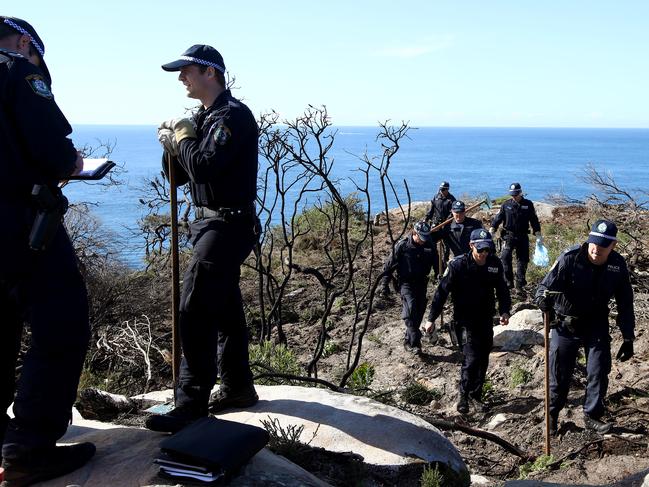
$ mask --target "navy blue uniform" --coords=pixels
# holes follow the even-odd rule
[[[428,279],[431,269],[438,261],[436,246],[432,241],[419,245],[413,241],[413,236],[411,235],[397,243],[385,263],[384,271],[396,266],[397,277],[400,295],[402,300],[402,318],[406,324],[405,342],[412,347],[421,347],[421,332],[419,328],[426,309],[426,294]],[[388,286],[390,275],[387,275],[384,280],[384,289]]]
[[[498,311],[500,315],[510,312],[511,302],[510,294],[504,279],[502,263],[495,255],[488,255],[485,265],[479,266],[472,257],[471,252],[452,259],[433,296],[428,320],[434,322],[441,313],[448,296],[452,294],[453,304],[453,314],[456,325],[466,330],[466,341],[463,345],[463,360],[461,372],[460,391],[462,395],[468,395],[480,400],[489,362],[489,354],[493,344],[493,317],[496,311],[496,296],[498,301]]]
[[[34,183],[54,186],[74,172],[77,153],[68,136],[72,129],[55,102],[47,80],[40,69],[18,54],[0,49],[0,180],[4,183],[0,195],[0,217],[3,223],[3,234],[0,240],[0,309],[2,313],[0,329],[0,440],[3,432],[5,445],[14,444],[51,447],[66,432],[89,339],[88,305],[85,285],[79,272],[73,247],[62,224],[58,226],[52,241],[45,250],[36,252],[29,249],[29,233],[37,211],[30,196]],[[14,380],[16,357],[23,321],[28,322],[31,330],[31,346],[25,358],[17,387]],[[10,420],[5,433],[2,427],[8,420],[4,413],[13,399],[15,419]]]
[[[600,266],[592,264],[586,255],[588,244],[573,246],[562,254],[538,287],[536,298],[537,302],[543,299],[550,300],[557,317],[550,341],[550,413],[556,417],[565,405],[578,351],[583,346],[587,359],[587,382],[584,412],[595,419],[599,418],[604,412],[603,400],[606,395],[611,364],[610,341],[608,317],[609,313],[609,302],[614,296],[617,306],[617,323],[625,339],[633,341],[635,322],[633,303],[633,293],[625,260],[619,253],[612,251],[606,263]],[[560,292],[543,297],[546,290]]]
[[[466,253],[470,251],[470,237],[472,231],[483,228],[482,223],[478,220],[466,216],[462,223],[458,223],[453,220],[450,224],[447,239],[446,241],[453,255],[454,256],[458,256]]]
[[[446,196],[440,191],[432,198],[430,208],[426,214],[425,219],[432,222],[433,227],[445,221],[450,217],[452,205],[456,198],[449,192]],[[448,260],[450,245],[448,233],[449,227],[445,226],[435,232],[437,239],[444,241],[444,261]],[[435,276],[438,277],[443,270],[443,263],[437,261],[434,266]],[[443,247],[440,243],[440,249]]]
[[[512,260],[513,252],[516,252],[517,264],[515,279],[516,286],[521,288],[527,284],[525,277],[527,266],[529,262],[529,231],[530,225],[533,233],[540,232],[541,227],[532,201],[522,198],[519,204],[512,198],[501,205],[500,210],[490,224],[496,230],[502,222],[503,227],[502,236],[504,242],[501,253],[501,257],[507,282],[511,288],[514,283],[514,275],[512,267]]]
[[[258,127],[250,109],[225,90],[215,101],[211,107],[199,110],[193,120],[196,127],[197,139],[185,139],[180,142],[179,155],[175,161],[178,185],[189,182],[192,198],[197,208],[197,220],[190,224],[190,236],[194,251],[183,280],[179,325],[183,353],[177,395],[176,406],[206,408],[210,392],[216,381],[217,371],[221,378],[223,391],[235,393],[252,386],[252,375],[249,368],[248,337],[239,283],[240,267],[257,242],[257,219],[255,213],[258,141]]]
[[[431,205],[425,217],[426,220],[432,221],[433,225],[436,225],[446,220],[450,217],[452,204],[456,199],[450,192],[445,196],[440,190],[431,201]]]

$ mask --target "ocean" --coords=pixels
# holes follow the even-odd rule
[[[451,191],[456,197],[486,193],[492,198],[506,194],[510,182],[520,182],[527,197],[535,201],[543,200],[549,195],[561,192],[573,198],[582,199],[593,192],[593,188],[583,181],[584,171],[589,164],[610,174],[622,188],[632,191],[649,190],[649,129],[481,128],[425,128],[412,128],[393,160],[390,171],[392,180],[400,189],[400,195],[405,198],[402,180],[407,180],[412,201],[428,200],[435,194],[440,181],[450,181]],[[133,268],[142,267],[143,239],[137,232],[137,221],[145,214],[138,200],[145,194],[147,181],[160,173],[162,152],[153,126],[125,126],[79,125],[74,127],[72,138],[76,146],[97,147],[104,143],[112,146],[111,159],[122,167],[121,185],[105,188],[95,183],[73,182],[66,187],[65,192],[71,202],[94,202],[92,211],[121,244],[123,261]],[[380,155],[380,146],[376,139],[378,127],[337,127],[334,146],[330,154],[334,158],[333,174],[341,180],[340,186],[343,193],[354,191],[353,179],[359,177],[355,169],[361,166],[357,158],[366,152],[370,155]],[[376,179],[370,186],[374,208],[379,204],[379,185]]]

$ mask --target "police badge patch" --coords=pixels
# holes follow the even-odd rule
[[[214,141],[217,145],[221,146],[225,145],[231,136],[231,132],[228,127],[224,123],[220,123],[214,133],[213,137]]]
[[[42,76],[36,74],[32,74],[25,78],[28,83],[36,94],[47,99],[52,99],[53,95],[49,87]]]

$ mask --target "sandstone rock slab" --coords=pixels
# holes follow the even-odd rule
[[[283,428],[292,425],[304,427],[300,441],[309,442],[311,446],[338,453],[351,452],[362,456],[365,463],[397,469],[419,462],[437,462],[450,468],[462,478],[468,478],[468,470],[456,448],[438,429],[416,416],[396,408],[379,403],[368,398],[314,388],[291,386],[256,386],[260,401],[251,408],[219,414],[220,418],[256,425],[262,425],[262,420],[276,419]],[[172,398],[172,391],[163,391],[138,397],[151,400],[157,398],[163,401]]]

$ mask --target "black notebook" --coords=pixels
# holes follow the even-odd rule
[[[161,442],[160,447],[162,451],[162,456],[154,461],[161,466],[161,474],[176,478],[185,476],[200,482],[211,483],[223,477],[228,477],[235,472],[267,444],[269,437],[268,432],[262,428],[246,424],[229,421],[212,417],[206,417],[200,419]]]
[[[78,174],[67,178],[70,180],[99,180],[106,176],[111,169],[115,166],[114,162],[107,159],[84,159],[84,169]]]

